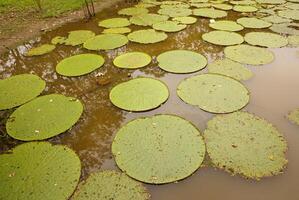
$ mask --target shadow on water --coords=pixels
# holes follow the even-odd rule
[[[174,114],[184,117],[194,123],[200,130],[204,130],[206,123],[213,115],[182,102],[176,94],[176,88],[179,82],[192,75],[177,75],[164,72],[157,67],[156,56],[165,51],[175,49],[186,49],[196,51],[206,56],[210,62],[223,56],[223,47],[209,44],[201,40],[201,35],[211,30],[208,26],[209,19],[199,19],[197,23],[178,33],[171,33],[166,41],[154,44],[146,45],[131,43],[116,50],[96,52],[89,51],[79,47],[57,46],[56,50],[47,55],[36,57],[23,57],[24,53],[33,46],[43,43],[49,43],[52,38],[58,35],[66,36],[68,31],[83,29],[91,30],[98,34],[103,30],[97,26],[97,22],[101,19],[117,16],[116,11],[128,5],[120,4],[99,13],[93,21],[70,23],[52,31],[48,32],[1,56],[0,61],[0,79],[23,73],[32,73],[40,76],[47,82],[47,86],[43,94],[58,93],[78,98],[85,104],[85,110],[79,122],[70,130],[65,133],[50,139],[51,143],[67,145],[76,151],[80,157],[83,165],[83,179],[92,172],[102,169],[117,169],[110,150],[111,143],[116,132],[123,124],[135,118],[163,113]],[[244,82],[251,92],[251,99],[249,105],[243,109],[265,118],[274,124],[284,134],[289,146],[288,156],[289,162],[288,167],[283,175],[270,178],[266,178],[259,182],[246,180],[237,176],[233,177],[224,172],[209,167],[209,160],[205,161],[207,166],[200,169],[190,177],[178,183],[157,186],[147,185],[153,200],[169,199],[176,200],[186,199],[191,200],[203,199],[258,200],[299,200],[299,194],[296,189],[299,182],[299,158],[297,154],[299,150],[299,140],[298,127],[286,120],[284,116],[289,111],[299,106],[299,69],[298,65],[299,57],[295,55],[296,50],[290,48],[274,49],[276,58],[275,62],[264,66],[254,67],[248,66],[256,74],[251,80]],[[163,81],[168,85],[170,92],[170,98],[165,104],[158,108],[149,112],[131,113],[118,109],[109,102],[109,92],[112,87],[119,83],[139,76],[154,77]],[[73,78],[63,77],[55,73],[55,66],[63,58],[87,52],[100,54],[106,58],[105,66],[85,76]],[[144,68],[132,71],[115,68],[112,64],[113,58],[122,53],[131,51],[144,51],[153,57],[153,63]],[[7,136],[5,132],[5,120],[13,110],[0,111],[0,153],[8,150],[21,143]],[[228,18],[233,19],[239,18],[240,14],[231,13]],[[193,74],[207,73],[206,69]],[[133,25],[134,30],[143,28]]]

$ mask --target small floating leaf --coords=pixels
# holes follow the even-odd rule
[[[133,42],[141,43],[146,44],[155,43],[160,42],[167,39],[167,34],[163,32],[158,32],[153,29],[148,29],[144,30],[141,30],[135,31],[131,33],[128,35],[128,39]]]
[[[102,33],[107,34],[123,34],[130,33],[131,31],[131,29],[127,27],[121,27],[119,28],[114,28],[104,29],[102,32]]]
[[[244,27],[237,23],[233,21],[225,20],[220,20],[222,21],[217,21],[213,23],[210,23],[209,26],[214,29],[225,31],[240,31],[244,29]]]
[[[171,20],[176,21],[182,24],[193,24],[197,22],[197,19],[194,17],[186,16],[188,17],[175,17]]]
[[[41,46],[30,49],[25,55],[26,56],[38,56],[46,54],[53,51],[56,47],[55,45],[48,44],[45,44],[41,45]]]
[[[276,15],[272,15],[265,17],[261,18],[261,19],[270,23],[278,24],[281,23],[287,23],[292,21],[292,20],[280,17]]]
[[[299,20],[299,10],[281,10],[283,11],[278,11],[278,16],[286,18],[295,20]]]
[[[298,108],[294,110],[289,113],[287,117],[289,120],[298,125],[299,125],[299,108]]]
[[[140,7],[132,7],[128,8],[125,8],[118,11],[118,14],[121,15],[135,15],[144,14],[149,12],[148,9]]]
[[[150,78],[136,78],[125,82],[121,83],[115,86],[110,92],[109,98],[114,105],[122,109],[130,111],[144,111],[156,108],[166,101],[168,99],[169,93],[167,86],[162,82],[158,80]]]
[[[249,32],[251,33],[246,33],[244,37],[245,41],[249,44],[259,46],[273,48],[277,48],[285,46],[288,44],[288,40],[284,37],[280,35],[274,33],[262,32]]]
[[[153,24],[153,27],[155,30],[167,32],[177,32],[182,30],[186,28],[188,26],[186,25],[177,23],[179,22],[169,21],[163,21],[161,22],[160,22]]]
[[[146,14],[142,14],[133,16],[130,18],[130,22],[133,24],[143,26],[151,26],[155,23],[165,21],[169,19],[169,17],[165,15],[154,14],[150,13],[148,15],[148,13]]]
[[[194,9],[193,11],[193,15],[198,16],[210,18],[222,18],[227,16],[227,12],[222,10],[218,10],[213,8],[200,8],[198,9]]]
[[[89,39],[94,37],[95,35],[95,33],[91,31],[87,30],[75,30],[77,31],[73,31],[69,32],[69,34],[66,40],[64,40],[64,44],[74,46],[82,44]]]
[[[162,15],[166,15],[170,17],[183,17],[188,16],[192,14],[192,10],[187,8],[163,8],[159,10],[158,9],[158,13]]]
[[[235,5],[233,8],[234,11],[241,12],[254,12],[258,10],[256,7],[252,6],[239,5]]]
[[[237,18],[237,23],[238,23],[245,27],[246,28],[267,28],[271,26],[272,24],[263,20],[252,17],[243,17],[238,19]]]
[[[113,63],[116,67],[130,69],[135,69],[147,66],[151,61],[152,60],[151,56],[145,53],[141,52],[130,52],[118,56],[114,59]]]
[[[108,28],[117,28],[129,26],[131,24],[129,20],[126,18],[111,18],[109,19],[108,19],[100,21],[98,25],[101,27]]]
[[[35,99],[21,106],[15,110],[9,118],[6,124],[6,129],[8,134],[12,137],[19,140],[26,141],[37,140],[41,140],[49,138],[57,135],[66,131],[74,125],[79,119],[83,111],[83,106],[80,101],[70,97],[66,97],[62,95],[54,94],[42,96]]]
[[[66,37],[58,36],[57,36],[53,38],[52,37],[51,44],[55,45],[60,44],[64,44],[66,39]]]
[[[84,42],[83,47],[89,50],[110,50],[118,48],[127,44],[128,43],[128,39],[126,36],[119,34],[100,34]]]
[[[292,35],[294,36],[289,36],[288,39],[289,45],[293,46],[294,47],[299,47],[299,35]]]
[[[239,34],[234,32],[224,31],[210,31],[212,32],[205,33],[201,36],[203,40],[213,44],[226,46],[240,44],[244,42],[244,40],[243,36]]]
[[[188,121],[176,116],[168,115],[155,115],[157,116],[143,118],[139,118],[129,122],[118,131],[112,143],[112,152],[119,168],[135,179],[143,182],[157,184],[169,183],[183,179],[189,176],[197,170],[202,164],[205,154],[205,145],[198,129]]]
[[[280,24],[273,24],[270,28],[272,31],[277,33],[284,34],[295,35],[299,35],[299,29],[298,31],[299,25],[298,23],[282,23]]]

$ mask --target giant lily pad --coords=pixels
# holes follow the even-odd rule
[[[169,16],[156,14],[148,13],[150,14],[146,13],[148,14],[142,14],[133,16],[130,18],[130,22],[133,24],[143,26],[151,26],[155,23],[165,21],[169,19]]]
[[[222,21],[217,21],[213,23],[210,23],[209,26],[214,29],[225,31],[240,31],[244,29],[244,27],[237,23],[233,21],[225,20],[220,20]]]
[[[193,24],[197,22],[197,18],[188,16],[184,17],[175,17],[171,20],[176,21],[182,24]]]
[[[212,32],[205,33],[201,36],[203,40],[213,44],[226,46],[240,44],[244,42],[244,40],[243,36],[239,34],[234,32],[224,31],[210,31]]]
[[[266,49],[243,44],[240,45],[232,46],[224,48],[224,53],[226,57],[230,59],[241,63],[253,65],[261,65],[271,63],[274,59],[274,54],[270,51]]]
[[[178,22],[170,21],[163,21],[161,22],[160,22],[153,24],[153,27],[155,30],[167,32],[177,32],[182,30],[186,28],[188,26],[184,24],[179,24]]]
[[[289,113],[287,117],[288,117],[289,120],[298,125],[299,125],[299,108],[298,108],[294,110]]]
[[[129,20],[126,18],[112,18],[108,19],[105,20],[101,21],[100,21],[98,25],[101,27],[108,28],[116,28],[129,26],[131,24]]]
[[[199,9],[194,9],[193,11],[193,15],[198,16],[210,18],[222,18],[227,16],[227,12],[222,10],[218,10],[213,8],[197,8]]]
[[[237,23],[238,23],[245,27],[246,28],[267,28],[271,26],[272,24],[263,20],[252,17],[243,17],[238,19],[237,18]]]
[[[254,12],[258,10],[257,8],[253,6],[243,5],[235,5],[233,8],[234,11],[241,12]]]
[[[126,36],[119,34],[100,34],[84,42],[83,47],[89,50],[110,50],[118,48],[127,44],[128,43],[128,39]]]
[[[279,4],[283,4],[287,1],[283,0],[257,0],[255,1],[261,4],[272,4],[270,5]]]
[[[124,171],[130,176],[142,182],[158,184],[173,182],[183,179],[189,176],[200,167],[203,161],[205,153],[205,145],[198,129],[189,122],[179,117],[170,115],[155,115],[157,116],[136,119],[128,123],[119,130],[116,135],[112,144],[112,152],[119,168]]]
[[[57,73],[58,73],[65,76],[78,76],[82,75],[87,74],[103,66],[103,65],[105,61],[103,57],[99,55],[91,54],[79,54],[81,55],[77,55],[66,58],[59,62],[56,68]]]
[[[180,98],[185,102],[189,104],[197,106],[203,110],[213,113],[228,113],[236,111],[246,106],[249,101],[249,92],[243,84],[236,80],[226,76],[215,74],[203,74],[201,75],[197,75],[186,79],[180,83],[177,89],[177,93]]]
[[[147,44],[160,42],[167,39],[167,34],[163,32],[158,32],[153,29],[147,29],[145,30],[141,30],[135,31],[131,33],[128,35],[128,39],[133,42]]]
[[[207,60],[205,57],[198,53],[192,51],[184,50],[170,50],[172,51],[168,51],[161,54],[157,57],[158,65],[160,68],[168,72],[177,73],[189,73],[197,71],[203,69],[207,64]]]
[[[167,86],[162,82],[158,80],[150,78],[136,78],[120,84],[119,84],[113,88],[110,92],[110,99],[113,104],[118,107],[125,110],[132,111],[144,111],[156,108],[162,104],[168,99],[169,93]]]
[[[251,32],[246,34],[245,34],[244,38],[247,43],[252,45],[263,46],[261,47],[277,48],[285,46],[288,44],[288,40],[284,37],[280,35],[274,33],[262,32]]]
[[[135,69],[147,66],[151,61],[153,59],[148,54],[141,52],[130,52],[128,53],[127,53],[120,55],[114,59],[113,63],[116,67],[130,69]]]
[[[48,44],[45,44],[41,45],[41,46],[30,49],[25,55],[26,56],[38,56],[46,54],[53,51],[56,47],[55,45]]]
[[[121,34],[130,33],[131,31],[131,29],[127,27],[121,27],[119,28],[112,28],[104,29],[102,32],[102,33],[107,34]]]
[[[282,23],[280,24],[274,24],[269,28],[274,32],[282,34],[295,35],[299,35],[299,29],[298,31],[299,25],[298,23]]]
[[[253,73],[248,69],[241,64],[226,58],[225,59],[217,60],[209,64],[208,67],[209,72],[212,73],[220,74],[228,76],[238,80],[246,80],[250,79],[253,75]]]
[[[286,18],[295,20],[299,20],[299,10],[281,10],[283,11],[278,11],[278,16]]]
[[[238,5],[252,5],[256,4],[256,1],[250,0],[233,0],[229,1],[231,3],[229,4]]]
[[[74,195],[74,200],[133,200],[150,200],[150,195],[142,184],[130,178],[124,173],[113,171],[105,171],[100,172],[96,173],[92,173],[78,188],[77,191]]]
[[[91,31],[87,30],[75,30],[77,31],[73,31],[69,32],[68,38],[64,40],[64,44],[74,46],[82,44],[89,39],[94,37],[95,35],[95,33]]]
[[[261,18],[262,20],[272,23],[276,24],[283,23],[287,23],[292,21],[292,20],[277,16],[278,15],[272,15],[268,16]]]
[[[44,89],[46,85],[45,81],[38,77],[38,76],[30,74],[23,74],[14,76],[11,77],[6,79],[0,80],[0,110],[9,109],[23,104],[33,99],[39,95]]]
[[[49,138],[57,135],[66,131],[74,125],[79,119],[83,111],[83,107],[80,101],[76,99],[70,97],[66,97],[62,95],[54,94],[42,96],[35,99],[23,105],[14,111],[7,121],[6,126],[7,133],[12,137],[16,139],[26,141],[37,140],[41,140]]]
[[[213,4],[212,6],[217,9],[224,10],[230,10],[234,7],[232,5],[221,3],[215,3],[217,4]]]
[[[299,35],[292,35],[294,36],[289,36],[288,39],[289,46],[290,45],[294,47],[299,47]]]
[[[247,178],[258,179],[279,174],[288,162],[285,157],[285,153],[287,149],[287,145],[285,140],[275,127],[267,121],[247,112],[236,112],[231,114],[217,116],[208,122],[207,128],[204,132],[204,136],[207,147],[207,151],[212,161],[216,167],[223,169],[233,174],[241,174]]]
[[[72,150],[65,146],[59,145],[54,146],[47,142],[31,142],[29,143],[25,143],[16,147],[11,151],[5,154],[0,154],[0,199],[11,200],[23,200],[27,199],[34,200],[51,200],[55,199],[66,200],[71,196],[77,185],[80,177],[81,170],[81,166],[79,158]]]
[[[139,7],[132,7],[128,8],[125,8],[118,11],[118,14],[121,15],[137,15],[141,14],[148,13],[148,9]]]
[[[158,10],[158,13],[162,15],[166,15],[172,17],[183,17],[188,16],[192,14],[192,10],[187,8],[163,8]]]

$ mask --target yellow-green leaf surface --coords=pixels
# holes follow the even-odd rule
[[[151,13],[147,13],[145,14],[135,15],[130,18],[130,22],[133,24],[141,26],[151,26],[155,23],[165,21],[169,19],[169,16],[156,14]]]
[[[147,29],[145,30],[141,30],[135,31],[129,34],[128,35],[128,39],[133,42],[145,44],[148,44],[160,42],[166,40],[168,36],[167,35],[166,33],[162,32],[155,31],[154,29]]]
[[[137,15],[147,13],[149,12],[149,10],[145,8],[139,7],[128,7],[130,8],[125,8],[118,11],[118,14],[121,15]]]
[[[171,20],[178,22],[182,24],[193,24],[197,22],[197,18],[188,16],[184,17],[175,17]]]
[[[127,52],[129,53],[125,53],[118,56],[114,59],[113,63],[116,67],[121,68],[131,69],[135,69],[147,66],[151,61],[152,60],[151,56],[145,53],[141,52]]]
[[[252,17],[243,17],[238,19],[237,18],[237,23],[238,23],[245,27],[246,28],[267,28],[271,26],[273,24],[266,21]]]
[[[235,5],[233,8],[234,11],[246,13],[244,12],[254,12],[258,10],[257,8],[253,6],[243,5]]]
[[[193,11],[193,15],[202,17],[213,18],[222,18],[227,16],[227,12],[222,10],[218,10],[213,8],[197,8],[199,9],[194,9]]]
[[[243,36],[237,33],[228,31],[210,31],[212,32],[205,33],[202,35],[202,39],[207,42],[218,45],[228,46],[231,45],[235,45],[240,44],[244,42],[244,40]]]
[[[299,47],[299,35],[291,35],[293,36],[288,36],[288,41],[289,45],[291,45],[293,47]]]
[[[108,28],[116,28],[129,26],[131,24],[129,20],[126,18],[111,18],[109,19],[108,19],[100,21],[98,25],[101,27]]]
[[[128,39],[126,36],[119,34],[100,34],[84,42],[83,47],[89,50],[110,50],[118,48],[123,46],[127,44],[128,43]]]
[[[43,45],[30,49],[26,54],[25,52],[25,56],[38,56],[46,54],[52,52],[56,47],[55,45],[49,44],[43,44]]]
[[[288,117],[289,120],[298,125],[299,125],[299,108],[298,108],[294,110],[289,113],[287,117]]]
[[[217,21],[209,24],[210,27],[214,29],[225,31],[240,31],[244,29],[244,27],[237,23],[233,21],[225,20],[219,20],[221,21]]]
[[[192,10],[187,8],[163,8],[158,10],[158,13],[162,15],[166,15],[170,17],[184,17],[188,16],[192,14]]]
[[[112,28],[104,29],[102,32],[102,33],[107,34],[123,34],[130,33],[131,31],[131,29],[127,27],[121,27],[119,28]]]
[[[153,26],[154,29],[159,31],[170,32],[177,32],[182,30],[186,28],[188,26],[184,24],[179,24],[178,22],[172,21],[161,21],[163,22],[154,23]]]
[[[77,30],[75,31],[71,31],[68,36],[67,39],[64,40],[64,44],[74,46],[83,44],[83,43],[89,39],[94,37],[95,35],[95,33],[91,31],[87,30]]]
[[[277,48],[285,46],[288,44],[288,39],[280,35],[274,33],[264,32],[249,32],[251,33],[246,33],[244,37],[245,41],[249,44],[259,46],[273,48]]]

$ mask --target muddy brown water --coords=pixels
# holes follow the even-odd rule
[[[206,69],[193,74],[179,75],[164,72],[157,67],[155,57],[162,52],[174,49],[186,49],[196,51],[206,56],[210,62],[223,56],[223,47],[206,43],[201,40],[201,34],[211,30],[208,26],[208,19],[199,19],[197,23],[180,32],[170,34],[167,40],[159,43],[147,45],[137,44],[131,42],[127,45],[116,50],[95,52],[89,51],[80,47],[60,46],[53,52],[47,55],[36,57],[24,57],[23,53],[33,46],[43,43],[48,43],[50,39],[58,35],[66,36],[68,31],[82,29],[92,30],[98,34],[103,30],[96,25],[99,20],[115,16],[118,9],[129,6],[127,4],[121,3],[103,11],[97,14],[96,18],[88,22],[83,21],[67,24],[62,27],[42,35],[36,39],[32,40],[5,54],[0,57],[0,79],[23,73],[32,73],[40,76],[47,82],[47,86],[43,94],[58,93],[79,98],[85,104],[85,110],[80,120],[71,130],[48,140],[55,144],[64,144],[75,150],[82,161],[82,181],[92,172],[107,169],[118,169],[113,159],[110,148],[114,135],[121,126],[133,119],[144,116],[152,116],[156,114],[175,114],[183,117],[196,125],[202,132],[205,128],[207,122],[214,115],[203,111],[196,107],[186,104],[180,100],[176,94],[176,87],[180,81],[195,74],[207,73]],[[292,48],[271,49],[275,55],[275,62],[262,66],[248,66],[255,74],[252,79],[243,82],[251,92],[250,103],[243,109],[266,119],[277,127],[283,134],[288,143],[287,157],[289,161],[288,165],[283,174],[258,181],[247,180],[238,176],[233,176],[223,171],[212,168],[207,157],[204,166],[198,170],[190,177],[177,183],[161,185],[146,185],[154,200],[192,200],[205,199],[214,200],[218,199],[241,200],[299,200],[298,188],[299,182],[299,127],[289,122],[285,117],[289,111],[299,106],[299,62],[298,49]],[[167,102],[160,107],[149,112],[133,113],[122,111],[111,104],[109,100],[109,90],[117,84],[138,76],[153,77],[162,80],[169,86],[170,96]],[[87,52],[98,53],[106,58],[105,66],[87,75],[74,78],[63,77],[55,73],[55,65],[65,57]],[[113,58],[122,53],[131,51],[142,51],[151,55],[154,59],[151,65],[143,69],[130,71],[113,67],[112,62]],[[6,119],[13,110],[0,111],[0,152],[2,153],[21,143],[7,136],[5,129]],[[235,19],[241,15],[232,11],[227,19]],[[142,27],[133,26],[133,29],[142,29]],[[104,74],[98,78],[97,74]]]

